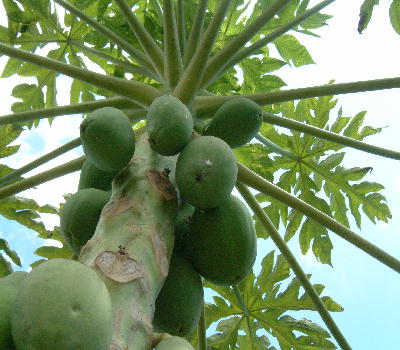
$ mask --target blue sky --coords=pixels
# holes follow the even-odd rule
[[[299,251],[297,237],[291,241],[290,245],[307,273],[312,273],[312,282],[326,285],[324,294],[331,296],[344,307],[345,312],[332,315],[354,349],[397,349],[398,340],[400,280],[397,274],[331,233],[331,238],[335,246],[332,257],[333,268],[317,263],[310,253],[303,257]],[[388,0],[378,6],[368,29],[360,36],[356,30],[358,13],[362,0],[338,0],[323,12],[335,15],[328,27],[318,31],[322,39],[300,36],[300,40],[306,45],[317,64],[296,69],[287,67],[279,74],[291,88],[324,84],[332,79],[341,82],[399,76],[398,64],[400,60],[400,36],[395,34],[388,21]],[[346,166],[372,166],[373,170],[367,180],[381,182],[386,188],[382,193],[386,196],[394,218],[387,224],[379,223],[373,226],[364,215],[361,232],[353,225],[353,230],[400,259],[400,223],[398,214],[400,207],[400,162],[371,155],[358,151],[349,151],[345,161]],[[340,96],[339,104],[347,115],[353,115],[360,111],[367,110],[366,124],[377,127],[388,126],[381,134],[367,138],[367,142],[393,149],[400,149],[398,134],[400,112],[395,104],[399,100],[400,90],[392,90]],[[51,130],[46,121],[41,121],[39,129],[24,133],[18,143],[22,144],[21,153],[6,160],[9,165],[18,167],[78,136],[78,127],[81,120],[79,116],[56,117]],[[35,234],[17,224],[0,217],[0,237],[7,239],[12,247],[21,255],[25,269],[38,258],[31,253],[44,243],[36,238]],[[56,205],[61,202],[63,193],[75,192],[79,175],[75,173],[42,185],[36,189],[25,191],[22,195],[35,199],[41,204],[49,203]],[[13,78],[1,80],[4,99],[1,107],[0,114],[7,114],[12,101],[9,97],[12,86],[25,80]],[[49,168],[77,157],[81,150],[77,149],[50,163]],[[68,104],[68,94],[64,92],[69,79],[65,79],[59,86],[60,94],[59,104]],[[308,318],[322,324],[317,313],[302,313],[295,316]],[[58,224],[58,220],[50,215],[42,216],[49,228]],[[259,247],[260,255],[272,249],[272,242],[268,241]],[[6,63],[3,56],[0,60],[0,68]],[[45,170],[41,168],[27,175]]]

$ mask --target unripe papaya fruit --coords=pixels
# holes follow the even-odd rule
[[[135,144],[134,133],[129,118],[121,111],[112,107],[104,107],[94,111],[86,118],[82,122],[80,126],[80,135],[84,152],[90,161],[98,168],[104,171],[115,171],[124,168],[129,162],[134,154]]]
[[[70,196],[67,200],[62,211],[60,219],[60,227],[66,241],[72,250],[76,255],[80,254],[81,247],[92,237],[94,233],[103,208],[110,199],[110,192],[108,192],[93,188],[89,188],[80,190],[76,193]]]
[[[175,155],[181,151],[189,141],[192,135],[193,127],[193,120],[190,112],[186,106],[178,99],[171,95],[165,95],[155,99],[150,106],[147,115],[147,130],[149,138],[149,142],[152,149],[158,153],[165,156],[170,156]]]
[[[117,175],[119,171],[106,172],[94,166],[90,161],[86,159],[81,169],[79,183],[78,188],[79,190],[87,188],[96,188],[102,190],[107,191],[111,190],[111,186],[113,178]]]
[[[159,294],[156,300],[155,307],[155,312],[153,320],[153,325],[156,332],[165,333],[182,337],[188,336],[197,326],[203,306],[203,291],[202,282],[200,276],[193,268],[192,264],[186,260],[174,254],[171,258],[169,273]]]
[[[215,208],[203,210],[196,209],[191,219],[188,239],[193,265],[203,278],[217,285],[234,285],[243,280],[252,269],[256,256],[256,236],[254,224],[251,216],[245,205],[236,197],[232,195],[219,206]]]
[[[186,340],[180,337],[174,336],[164,339],[156,346],[155,350],[194,350],[194,347]]]
[[[175,224],[174,232],[175,236],[174,247],[174,253],[184,258],[190,259],[189,250],[187,244],[187,237],[189,229],[190,219],[195,209],[191,204],[183,202],[178,209],[177,218]]]
[[[200,136],[189,142],[189,143],[180,154],[177,161],[175,177],[178,188],[183,199],[198,208],[208,208],[215,207],[228,198],[236,182],[238,169],[235,157],[232,151],[226,142],[214,136]]]
[[[51,259],[36,267],[32,271],[23,281],[16,297],[11,318],[12,334],[17,350],[109,350],[113,332],[113,323],[111,301],[109,293],[104,283],[94,270],[76,261],[64,259]]]
[[[242,97],[238,97],[225,102],[217,111],[213,118],[204,131],[203,135],[210,135],[218,137],[228,143],[230,147],[234,148],[239,147],[249,142],[255,137],[261,126],[262,122],[262,110],[260,106],[253,101]]]
[[[5,277],[0,279],[0,349],[9,350],[16,350],[12,337],[11,326],[11,315],[14,311],[13,306],[18,290],[18,288],[23,279],[28,275],[26,272],[18,271],[19,272],[14,272],[9,275]]]

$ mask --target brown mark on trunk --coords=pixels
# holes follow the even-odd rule
[[[169,180],[168,176],[154,169],[146,169],[145,174],[151,184],[167,201],[176,199],[177,197],[176,191],[172,184]]]
[[[153,250],[154,254],[156,258],[157,264],[160,270],[162,276],[165,277],[168,275],[169,266],[169,262],[167,254],[167,249],[166,244],[164,240],[161,236],[159,232],[159,230],[156,230],[151,233],[151,238]]]
[[[136,213],[141,213],[143,208],[142,207],[142,203],[138,200],[132,197],[126,196],[117,199],[111,202],[110,202],[103,208],[102,213],[103,216],[115,216],[120,214],[128,210],[132,209]]]

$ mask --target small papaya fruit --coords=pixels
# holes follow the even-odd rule
[[[211,282],[218,285],[234,285],[243,280],[252,269],[256,256],[256,234],[254,224],[251,216],[245,205],[236,197],[232,195],[218,207],[204,210],[196,209],[191,219],[188,240],[190,249],[191,259],[194,267],[202,277]]]
[[[112,107],[104,107],[94,111],[86,118],[82,122],[80,126],[80,135],[84,152],[90,161],[98,168],[104,171],[115,171],[123,168],[130,162],[135,150],[135,144],[134,133],[129,118],[121,111]]]
[[[89,188],[80,190],[68,198],[63,208],[60,219],[60,227],[65,239],[67,243],[75,254],[79,255],[82,246],[92,237],[94,233],[103,208],[106,205],[110,198],[110,192],[108,192],[93,188]]]
[[[175,236],[174,247],[174,253],[184,258],[190,259],[189,251],[187,245],[187,235],[188,235],[190,219],[193,214],[195,207],[194,207],[188,203],[184,202],[179,206],[177,214],[177,218],[175,224],[174,232]]]
[[[16,297],[11,318],[11,326],[12,334],[17,350],[109,350],[113,332],[113,323],[111,301],[110,295],[104,283],[94,270],[83,264],[73,260],[63,259],[51,259],[34,268],[21,284]]]
[[[11,326],[11,315],[14,311],[13,306],[18,290],[19,286],[22,281],[28,274],[28,273],[22,271],[18,271],[12,273],[7,276],[0,279],[0,345],[0,349],[11,350],[16,350],[12,337]]]
[[[261,126],[262,122],[262,110],[260,106],[250,99],[239,97],[225,102],[218,110],[204,131],[202,135],[210,135],[218,137],[228,143],[230,147],[234,148],[239,147],[249,142],[255,137]]]
[[[155,99],[150,106],[147,115],[147,122],[146,126],[150,145],[153,150],[158,153],[165,156],[170,156],[175,155],[181,151],[189,141],[192,135],[193,127],[193,120],[189,109],[178,99],[172,95],[165,95]]]
[[[87,159],[86,159],[81,169],[79,182],[78,189],[79,190],[87,188],[96,188],[102,190],[107,191],[111,190],[111,186],[113,178],[117,175],[119,171],[115,171],[107,172],[97,168]]]
[[[194,350],[194,348],[188,341],[183,338],[175,336],[174,336],[161,340],[155,348],[155,350]]]
[[[200,208],[208,208],[215,207],[228,198],[236,182],[238,169],[235,157],[232,151],[226,142],[214,136],[200,136],[190,141],[189,143],[180,154],[177,160],[175,176],[176,183],[183,199],[194,206]]]
[[[153,321],[153,325],[156,332],[165,333],[182,337],[188,336],[197,326],[203,306],[203,289],[201,279],[199,275],[194,269],[191,263],[185,259],[173,254],[171,258],[169,273],[157,298],[155,304],[155,311]]]

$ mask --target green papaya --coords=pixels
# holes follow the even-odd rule
[[[202,209],[215,207],[228,198],[236,182],[238,169],[235,157],[232,151],[226,142],[214,136],[201,136],[191,140],[178,157],[176,165],[175,179],[182,198],[194,206]]]
[[[174,254],[171,258],[169,273],[156,300],[153,324],[155,331],[161,333],[167,333],[182,337],[188,336],[197,326],[203,306],[203,289],[201,279],[199,275],[193,268],[190,262]]]
[[[104,171],[114,171],[119,170],[128,165],[135,151],[135,142],[134,133],[129,118],[121,111],[112,107],[104,107],[94,111],[86,118],[82,122],[80,126],[80,135],[84,152],[90,161],[98,168]]]
[[[107,191],[111,190],[111,186],[113,178],[120,172],[118,171],[106,172],[94,166],[89,160],[85,160],[81,169],[79,183],[78,188],[79,190],[87,188],[96,188],[102,190]]]
[[[22,281],[28,274],[28,273],[21,271],[16,271],[5,277],[0,279],[0,349],[9,350],[16,350],[12,337],[11,326],[11,315],[14,311],[13,306],[18,290],[19,286]]]
[[[192,205],[184,202],[179,206],[177,214],[177,218],[175,224],[174,232],[175,236],[174,247],[174,253],[184,258],[190,259],[189,251],[187,245],[187,235],[188,235],[190,219],[195,209]]]
[[[235,285],[244,279],[252,269],[256,256],[256,234],[253,220],[246,206],[236,197],[232,195],[219,206],[215,208],[203,210],[196,209],[191,219],[188,239],[192,264],[202,277],[211,282],[218,285]]]
[[[186,340],[180,337],[174,336],[173,336],[162,340],[155,348],[155,350],[194,350],[194,347]]]
[[[82,246],[92,237],[94,233],[103,208],[106,205],[110,198],[110,192],[108,192],[93,188],[89,188],[80,190],[68,198],[63,208],[60,219],[60,227],[65,239],[67,243],[75,254],[79,255]]]
[[[104,283],[94,270],[76,261],[64,259],[51,259],[34,268],[21,284],[16,297],[11,318],[11,324],[12,334],[17,350],[109,350],[113,332],[113,322],[111,300],[109,292]]]
[[[155,99],[150,106],[148,111],[146,124],[149,142],[152,149],[159,154],[166,156],[170,156],[178,154],[185,146],[189,141],[192,135],[193,127],[193,120],[189,109],[178,99],[171,95],[165,95]]]
[[[252,140],[258,132],[262,123],[262,110],[260,106],[253,101],[242,97],[238,97],[225,102],[217,111],[213,118],[204,131],[203,135],[210,135],[218,137],[228,143],[230,147],[234,148],[242,146]]]

